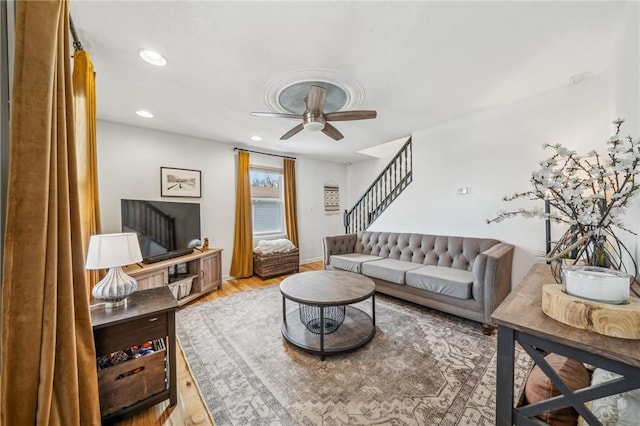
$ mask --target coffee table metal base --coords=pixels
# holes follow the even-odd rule
[[[345,307],[345,317],[343,323],[336,329],[329,333],[311,333],[300,319],[300,312],[296,309],[285,315],[281,329],[283,337],[294,346],[307,351],[320,354],[321,360],[327,355],[336,354],[356,349],[368,343],[374,336],[376,332],[375,323],[375,311],[372,312],[373,316],[357,307],[349,305]],[[371,296],[373,308],[375,305],[375,297]],[[283,297],[283,310],[287,299]]]

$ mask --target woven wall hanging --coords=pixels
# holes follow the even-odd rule
[[[338,185],[332,182],[328,182],[324,184],[324,210],[326,214],[337,214],[340,212],[339,195],[339,189]]]

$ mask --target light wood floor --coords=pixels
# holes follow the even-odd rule
[[[213,425],[187,366],[179,344],[177,350],[177,379],[178,401],[176,406],[170,407],[168,401],[158,404],[116,424],[129,426],[186,425]],[[249,290],[276,284],[289,275],[284,275],[273,279],[263,280],[257,277],[228,281],[222,284],[221,288],[212,292],[201,298],[192,302],[186,306],[197,304],[243,292]],[[322,269],[322,262],[316,262],[300,266],[300,272]]]

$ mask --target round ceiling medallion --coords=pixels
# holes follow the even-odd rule
[[[347,93],[340,87],[328,82],[310,81],[306,81],[293,84],[281,90],[278,97],[278,103],[281,107],[290,112],[296,114],[303,114],[305,110],[305,105],[304,100],[309,94],[312,85],[323,87],[326,89],[326,97],[324,109],[325,113],[339,111],[347,102]]]
[[[353,79],[349,79],[330,70],[314,69],[303,69],[284,74],[269,82],[263,92],[263,98],[270,109],[276,112],[301,114],[305,111],[304,98],[308,96],[311,85],[317,85],[325,88],[327,93],[324,112],[333,112],[345,109],[354,109],[363,102],[365,92],[361,85]]]

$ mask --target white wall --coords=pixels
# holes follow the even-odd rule
[[[298,188],[297,195],[298,223],[300,237],[304,231],[304,238],[301,238],[300,244],[301,256],[308,261],[317,260],[322,260],[323,247],[322,242],[322,236],[344,234],[342,214],[324,214],[324,183],[331,181],[339,185],[340,191],[340,212],[346,208],[342,197],[343,191],[347,186],[346,166],[343,164],[300,158],[296,162],[296,183]]]
[[[486,219],[495,217],[498,211],[516,207],[527,207],[527,203],[506,203],[501,200],[506,195],[528,190],[531,172],[539,167],[537,162],[550,156],[542,149],[543,143],[559,143],[584,153],[592,149],[603,148],[612,128],[609,122],[608,79],[606,75],[599,75],[575,85],[565,87],[512,104],[494,108],[413,134],[413,182],[372,226],[371,230],[425,233],[496,238],[517,245],[514,260],[513,283],[517,284],[531,266],[545,250],[544,224],[542,220],[518,218],[510,219],[498,224],[487,224]],[[468,195],[456,195],[457,187],[469,187]]]
[[[617,41],[612,47],[611,71],[609,75],[611,84],[611,120],[618,118],[625,119],[623,130],[625,134],[630,134],[640,138],[640,6],[639,2],[627,2],[625,6],[626,10],[624,22],[617,28],[619,32]]]
[[[624,22],[618,28],[618,42],[612,45],[611,71],[609,75],[611,87],[610,102],[610,119],[623,118],[625,122],[620,130],[623,135],[631,135],[635,138],[640,138],[640,32],[639,28],[640,16],[640,2],[627,2]],[[635,247],[634,253],[636,262],[640,262],[640,200],[636,199],[633,205],[629,209],[624,218],[625,225],[631,230],[637,233],[635,237],[626,233],[621,234],[624,243],[630,248]]]
[[[232,145],[103,121],[98,121],[98,136],[99,184],[103,232],[121,232],[120,198],[196,202],[201,204],[201,218],[202,236],[209,236],[210,246],[223,249],[223,275],[228,276],[233,246],[235,208],[235,196],[236,156]],[[343,233],[341,216],[324,216],[323,211],[323,183],[331,179],[342,187],[346,185],[346,170],[344,165],[300,158],[296,162],[300,249],[301,263],[322,259],[322,235]],[[160,198],[160,170],[161,166],[202,170],[202,198]],[[251,162],[264,165],[273,165],[274,158],[281,167],[282,159],[252,154]]]

